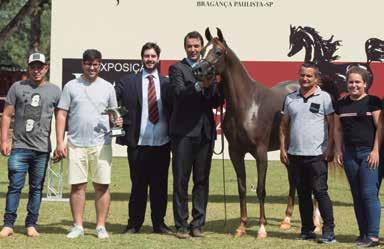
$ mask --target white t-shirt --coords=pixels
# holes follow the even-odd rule
[[[73,145],[79,147],[91,147],[111,143],[109,119],[109,116],[103,112],[108,107],[117,107],[117,103],[115,91],[111,83],[99,77],[95,81],[90,83],[82,77],[69,81],[64,88],[57,108],[68,111],[68,141]]]

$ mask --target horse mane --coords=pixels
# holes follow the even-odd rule
[[[377,61],[382,62],[384,61],[384,41],[377,38],[369,38],[365,43],[365,49],[367,57],[367,63],[369,63],[373,61]]]
[[[328,39],[324,39],[314,28],[306,26],[304,27],[298,26],[297,30],[301,29],[305,32],[310,34],[313,38],[314,42],[322,48],[323,56],[322,60],[329,62],[336,60],[340,58],[338,55],[334,55],[334,54],[338,49],[341,45],[341,40],[337,40],[333,41],[334,36],[333,35]]]
[[[328,75],[325,75],[321,77],[321,82],[319,83],[319,87],[324,91],[325,91],[331,96],[332,100],[333,104],[334,103],[339,99],[340,95],[340,91],[334,80]]]

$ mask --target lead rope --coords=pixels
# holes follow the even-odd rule
[[[220,117],[219,121],[221,132],[220,136],[221,138],[221,149],[217,153],[214,149],[213,153],[216,155],[222,155],[222,163],[223,183],[223,190],[224,210],[224,226],[226,226],[227,222],[227,205],[226,190],[226,186],[225,181],[226,183],[225,174],[225,168],[224,142],[224,135],[222,127],[223,121],[223,115],[224,107],[223,103],[219,108],[216,109],[216,117],[218,113],[218,109],[220,109],[220,112],[219,117]]]

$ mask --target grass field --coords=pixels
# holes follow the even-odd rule
[[[297,206],[295,209],[292,229],[288,231],[280,231],[279,225],[285,211],[288,189],[286,170],[279,162],[270,162],[268,171],[266,209],[268,224],[267,228],[268,238],[262,241],[254,239],[257,232],[258,204],[255,193],[248,187],[248,212],[250,219],[246,235],[239,239],[234,239],[232,234],[239,223],[239,208],[235,174],[230,161],[225,161],[227,196],[227,224],[224,223],[224,216],[222,170],[221,161],[213,161],[210,182],[210,195],[205,230],[206,238],[200,239],[180,240],[172,236],[157,235],[151,233],[150,212],[147,208],[146,220],[140,234],[126,235],[121,234],[127,222],[127,202],[129,197],[130,183],[128,168],[125,158],[114,158],[111,190],[112,194],[112,202],[107,227],[111,236],[109,240],[100,241],[95,236],[95,215],[92,190],[90,184],[87,196],[85,219],[86,235],[82,238],[74,240],[66,239],[65,235],[72,224],[69,203],[57,202],[43,202],[40,214],[39,225],[40,237],[31,239],[25,236],[24,222],[27,196],[27,189],[24,189],[19,209],[19,215],[15,228],[16,235],[0,241],[0,248],[55,248],[59,249],[72,248],[229,248],[355,248],[354,241],[358,233],[353,211],[350,191],[342,171],[331,171],[329,175],[329,186],[331,199],[333,200],[335,217],[337,239],[340,243],[329,245],[319,245],[313,242],[295,241],[300,229],[298,210]],[[0,161],[1,172],[0,177],[0,216],[3,216],[7,186],[7,178],[6,161],[3,157]],[[169,197],[166,223],[173,226],[172,205],[172,177],[169,177]],[[256,170],[254,161],[247,161],[247,187],[255,182]],[[64,183],[66,196],[68,196],[68,186]]]

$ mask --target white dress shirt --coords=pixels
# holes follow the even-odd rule
[[[168,134],[168,125],[165,114],[161,98],[160,81],[157,69],[150,73],[144,70],[143,69],[142,76],[142,104],[141,121],[140,134],[139,138],[138,145],[143,146],[160,146],[165,144],[170,141]],[[153,77],[156,93],[157,102],[157,106],[159,111],[159,120],[155,125],[149,121],[148,106],[148,88],[149,82],[148,75],[153,75]]]

